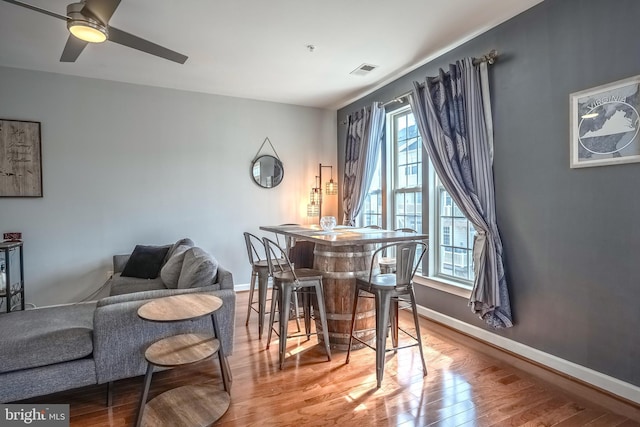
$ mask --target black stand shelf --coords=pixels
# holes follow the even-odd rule
[[[5,303],[7,313],[11,311],[13,307],[19,304],[22,310],[25,310],[24,283],[23,248],[23,242],[2,242],[0,245],[0,265],[4,265],[5,273],[5,288],[0,291],[0,309]],[[15,253],[19,253],[19,278],[16,280],[16,266],[12,264],[13,256]]]

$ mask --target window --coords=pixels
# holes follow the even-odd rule
[[[362,226],[373,224],[391,229],[402,228],[410,228],[420,232],[428,232],[430,236],[429,246],[430,250],[429,256],[424,257],[419,273],[424,276],[451,282],[466,288],[470,287],[474,278],[472,255],[472,249],[475,230],[439,181],[429,161],[423,162],[424,149],[411,108],[407,107],[387,113],[386,140],[382,145],[377,164],[376,174],[367,194],[362,210],[358,218],[358,224]],[[426,221],[423,229],[423,217]]]
[[[388,116],[388,126],[392,148],[392,156],[394,174],[390,187],[393,191],[391,228],[410,228],[422,233],[422,143],[419,137],[414,117],[410,110],[404,109],[399,112]]]

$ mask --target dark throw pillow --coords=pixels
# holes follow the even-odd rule
[[[152,246],[136,245],[136,246],[120,276],[147,279],[155,279],[160,272],[166,255],[171,247],[171,245],[163,246]]]

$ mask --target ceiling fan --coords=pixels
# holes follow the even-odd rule
[[[2,0],[8,3],[23,7],[66,21],[68,29],[70,33],[60,59],[61,62],[75,62],[82,51],[89,43],[100,43],[106,40],[160,57],[177,63],[184,64],[188,57],[179,53],[108,25],[109,20],[122,0],[84,0],[67,5],[67,15],[62,15],[30,4],[15,0]]]

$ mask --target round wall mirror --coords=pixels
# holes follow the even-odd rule
[[[281,183],[283,179],[284,171],[282,162],[278,158],[268,155],[264,155],[255,159],[252,163],[251,168],[251,172],[254,182],[261,187],[266,188],[271,188],[275,187]]]

